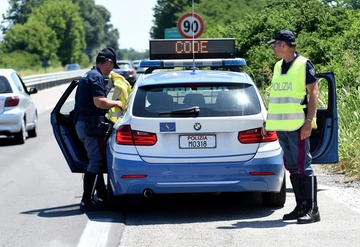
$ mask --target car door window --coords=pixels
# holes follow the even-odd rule
[[[11,76],[15,84],[17,89],[21,92],[25,92],[24,88],[19,77],[16,73],[12,73]]]
[[[319,96],[316,115],[317,121],[317,129],[312,130],[312,133],[310,139],[310,151],[313,157],[313,163],[315,164],[338,163],[338,116],[336,102],[336,90],[335,79],[332,73],[323,73],[321,74],[317,74],[319,91]]]

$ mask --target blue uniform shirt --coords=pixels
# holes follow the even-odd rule
[[[77,111],[78,115],[83,116],[103,116],[106,114],[106,110],[96,107],[93,101],[93,97],[106,97],[106,86],[105,82],[104,77],[95,65],[92,69],[87,72],[84,76],[80,78],[75,97],[75,108]]]

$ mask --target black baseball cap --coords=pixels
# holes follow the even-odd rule
[[[293,33],[291,31],[287,30],[281,30],[275,35],[274,39],[271,40],[266,43],[268,44],[272,44],[277,40],[288,42],[292,44],[292,45],[296,45],[295,37]]]
[[[114,69],[115,68],[119,69],[120,68],[117,63],[116,54],[115,50],[111,47],[106,47],[108,48],[105,48],[99,52],[98,56],[104,56],[104,57],[112,60],[114,65]]]

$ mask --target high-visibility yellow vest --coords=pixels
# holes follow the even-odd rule
[[[299,129],[304,124],[305,118],[304,109],[307,105],[302,105],[306,92],[306,68],[307,58],[300,56],[296,58],[286,74],[281,74],[281,67],[283,60],[278,61],[275,66],[272,80],[266,125],[266,130],[279,131],[293,131]]]
[[[109,79],[112,79],[114,83],[114,92],[112,98],[113,100],[117,100],[117,99],[121,101],[123,106],[123,109],[125,109],[130,96],[132,92],[132,89],[130,83],[122,76],[112,71],[109,75]],[[115,123],[118,119],[118,118],[122,116],[125,110],[123,110],[117,107],[113,107],[109,109],[107,116],[107,118],[111,121]]]

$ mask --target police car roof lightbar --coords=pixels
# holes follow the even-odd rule
[[[235,58],[233,59],[199,59],[195,60],[195,61],[191,59],[177,60],[145,60],[141,61],[139,66],[142,67],[148,67],[158,69],[162,69],[180,67],[192,67],[193,65],[196,67],[220,67],[224,68],[225,67],[246,66],[246,61],[242,58]]]
[[[181,39],[177,40],[171,39],[154,39],[149,41],[150,55],[149,53],[150,60],[175,59],[203,59],[226,58],[235,58],[235,38],[212,38],[210,39]]]

